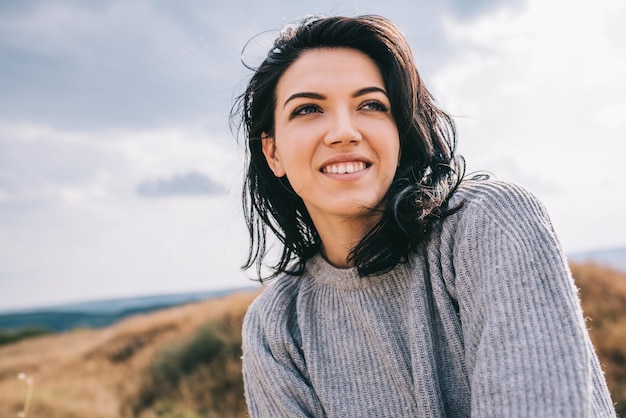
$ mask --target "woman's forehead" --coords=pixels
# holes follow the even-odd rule
[[[279,80],[277,87],[277,98],[284,98],[296,93],[306,91],[317,92],[321,90],[333,92],[337,89],[372,87],[384,88],[384,82],[380,70],[375,62],[366,54],[358,50],[347,48],[318,48],[304,52],[285,72]]]

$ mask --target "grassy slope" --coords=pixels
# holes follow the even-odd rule
[[[242,395],[238,357],[233,357],[232,346],[237,340],[243,314],[255,295],[246,292],[222,298],[134,317],[108,328],[99,330],[79,330],[63,334],[39,337],[0,347],[0,417],[16,416],[22,407],[25,391],[24,382],[17,379],[18,373],[25,373],[35,380],[30,417],[106,417],[137,416],[142,418],[159,417],[245,417]],[[607,379],[619,412],[626,416],[626,274],[589,264],[575,265],[571,268],[581,293],[581,298],[593,341],[606,371]],[[170,387],[154,375],[155,364],[174,357],[173,365],[166,365],[166,371],[188,366],[180,364],[180,354],[190,355],[201,337],[211,339],[216,335],[225,336],[217,343],[228,342],[231,351],[211,364],[198,364],[193,371],[178,375],[176,383]],[[206,323],[217,324],[217,329],[206,335]]]
[[[98,330],[78,330],[67,333],[30,339],[11,345],[0,347],[0,417],[17,416],[23,405],[26,385],[16,377],[21,372],[34,379],[34,388],[29,416],[54,418],[85,417],[119,417],[122,411],[128,408],[128,401],[140,393],[145,385],[146,373],[155,355],[162,349],[185,339],[192,335],[208,321],[230,318],[235,327],[239,324],[244,313],[254,296],[248,292],[222,298],[130,318],[109,328]],[[156,416],[145,410],[141,415],[145,417]]]
[[[587,319],[587,323],[593,343],[595,347],[606,374],[607,381],[617,408],[618,415],[626,417],[626,273],[590,264],[572,264],[571,267],[576,283],[580,290],[580,295],[584,313]]]

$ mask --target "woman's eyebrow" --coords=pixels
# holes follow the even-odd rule
[[[380,92],[384,94],[386,96],[388,96],[386,91],[382,88],[374,86],[370,87],[367,87],[360,89],[353,94],[352,97],[358,97],[369,93],[376,92]]]
[[[299,92],[292,95],[284,102],[283,107],[284,108],[287,104],[290,101],[297,98],[310,98],[319,100],[323,100],[327,97],[318,93],[310,92]]]

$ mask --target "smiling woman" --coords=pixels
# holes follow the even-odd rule
[[[243,369],[247,404],[253,417],[433,417],[437,416],[592,417],[615,415],[603,374],[587,333],[573,280],[545,209],[533,195],[519,186],[485,179],[464,179],[463,160],[455,154],[454,122],[437,106],[418,75],[407,41],[393,23],[379,16],[311,18],[284,29],[239,100],[248,153],[244,206],[252,243],[245,269],[257,265],[259,277],[267,254],[266,237],[268,227],[282,243],[282,254],[270,277],[280,277],[250,306],[243,327]]]
[[[381,203],[393,179],[399,160],[399,136],[380,71],[373,60],[360,51],[343,48],[314,49],[305,53],[285,71],[276,88],[277,103],[273,136],[264,135],[263,150],[269,165],[278,177],[286,176],[295,192],[303,201],[324,246],[320,250],[333,265],[347,267],[348,254],[377,220]]]

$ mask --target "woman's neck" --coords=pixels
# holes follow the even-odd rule
[[[378,220],[378,217],[371,216],[365,217],[366,216],[354,219],[336,218],[313,219],[316,228],[322,242],[321,254],[327,259],[327,261],[336,267],[343,268],[352,267],[352,261],[348,259],[352,251],[375,224]]]

